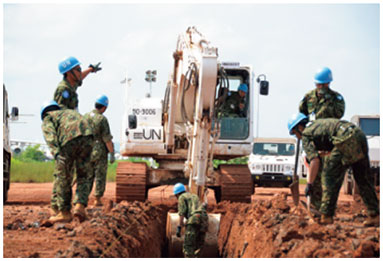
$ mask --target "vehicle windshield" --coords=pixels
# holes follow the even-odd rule
[[[254,143],[253,148],[253,154],[256,155],[275,155],[286,156],[290,156],[295,154],[295,146],[294,144],[286,143]]]
[[[360,118],[360,126],[364,133],[369,136],[380,136],[380,119],[378,118]]]

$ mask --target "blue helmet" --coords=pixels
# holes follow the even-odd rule
[[[304,120],[308,120],[307,116],[306,115],[302,113],[298,113],[298,114],[291,115],[293,116],[288,120],[288,128],[290,135],[293,135],[292,131],[300,122]]]
[[[108,105],[109,101],[107,96],[105,95],[100,95],[96,100],[95,102],[102,105],[106,107],[108,107]]]
[[[60,110],[60,108],[57,102],[53,100],[48,102],[43,102],[45,103],[41,106],[41,110],[40,112],[42,121],[45,118],[43,117],[46,112],[56,110]]]
[[[68,57],[59,63],[58,68],[60,73],[63,74],[69,71],[75,67],[81,64],[80,63],[75,57]]]
[[[330,83],[333,79],[331,70],[327,67],[324,67],[320,69],[316,72],[314,79],[314,82],[317,84],[321,84]]]
[[[238,88],[238,91],[242,91],[246,93],[248,92],[248,88],[247,84],[243,83],[241,83]]]
[[[177,183],[177,185],[176,183],[173,189],[174,195],[176,195],[182,192],[185,192],[186,190],[185,186],[181,183]]]

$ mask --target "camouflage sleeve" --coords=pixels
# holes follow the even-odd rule
[[[104,117],[101,123],[101,135],[104,142],[105,143],[106,143],[112,140],[113,136],[111,134],[108,121],[106,117]]]
[[[300,101],[299,108],[299,112],[300,112],[306,115],[307,117],[308,113],[307,103],[307,99],[306,94],[303,99]]]
[[[334,115],[337,117],[335,118],[341,119],[343,117],[345,110],[345,102],[342,96],[343,95],[337,94],[337,96],[335,98]]]
[[[42,125],[42,129],[45,141],[50,148],[52,155],[55,156],[58,154],[60,149],[59,146],[58,138],[55,125],[54,124],[50,115],[49,115],[45,117]]]
[[[73,94],[74,93],[65,86],[61,86],[59,85],[54,94],[54,100],[59,104],[62,109],[76,109],[78,106],[78,100],[75,94],[74,96]]]
[[[179,198],[178,203],[178,214],[181,216],[187,217],[188,210],[187,203],[185,197],[182,197],[182,194]]]
[[[310,140],[307,136],[303,136],[302,139],[302,143],[305,154],[306,152],[306,157],[309,162],[315,158],[320,156],[319,155],[315,145],[313,141]]]
[[[54,100],[59,104],[62,109],[69,109],[69,97],[70,95],[68,91],[63,88],[59,86],[56,90],[54,94]]]
[[[345,103],[343,98],[340,94],[336,93],[333,97],[325,101],[325,103],[321,106],[319,111],[317,113],[317,117],[320,118],[336,118],[340,119],[344,115],[345,107]]]

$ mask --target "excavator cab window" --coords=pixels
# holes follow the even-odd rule
[[[221,127],[220,139],[229,139],[240,140],[247,139],[249,135],[249,101],[250,97],[249,72],[244,69],[225,69],[228,84],[226,92],[222,92],[222,88],[217,87],[217,92],[218,100],[220,94],[224,93],[226,95],[222,99],[222,101],[218,109],[218,117],[220,120],[220,129]],[[238,91],[238,87],[243,83],[247,84],[248,90],[244,96]]]

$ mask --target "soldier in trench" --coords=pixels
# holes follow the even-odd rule
[[[368,218],[363,222],[364,226],[379,226],[379,205],[373,182],[373,176],[370,171],[370,163],[368,153],[368,146],[366,137],[362,130],[352,123],[343,120],[333,119],[318,119],[309,123],[307,116],[301,113],[292,116],[288,122],[288,128],[290,135],[294,135],[298,138],[302,140],[303,147],[307,155],[307,158],[310,163],[310,174],[305,192],[306,196],[312,196],[313,192],[312,184],[316,177],[320,166],[320,158],[325,154],[328,158],[327,163],[323,165],[321,181],[323,189],[323,194],[320,208],[321,216],[320,222],[323,224],[332,224],[339,192],[343,182],[346,171],[351,166],[354,178],[360,190],[360,194],[368,211]]]
[[[316,88],[305,94],[299,105],[299,112],[304,114],[312,121],[319,119],[333,118],[340,119],[343,117],[345,110],[345,102],[342,95],[334,90],[330,89],[330,84],[333,80],[332,71],[327,67],[323,67],[317,71],[314,77],[314,81]],[[322,196],[321,177],[322,170],[328,162],[328,157],[324,155],[320,159],[321,161],[320,168],[318,172],[317,177],[313,183],[313,194],[311,200],[311,204],[315,209],[319,210],[320,208]],[[307,164],[307,159],[305,156],[304,159]]]
[[[106,111],[109,103],[108,96],[102,95],[96,99],[95,104],[95,109],[90,112],[85,114],[84,117],[89,120],[93,123],[95,139],[94,145],[91,156],[91,163],[92,169],[90,177],[88,177],[89,185],[89,196],[92,190],[94,180],[96,184],[94,194],[96,199],[94,204],[97,206],[102,206],[102,202],[101,199],[105,191],[106,184],[106,180],[108,165],[108,151],[110,154],[110,164],[114,163],[115,159],[114,152],[114,147],[108,121],[106,117],[102,114]]]
[[[54,188],[52,197],[54,201],[51,207],[54,212],[49,220],[53,223],[58,222],[70,222],[72,218],[71,208],[73,171],[75,164],[77,173],[77,182],[74,215],[78,217],[80,221],[86,220],[85,209],[88,202],[88,186],[87,178],[91,169],[90,166],[90,158],[93,145],[93,130],[92,123],[84,118],[76,110],[66,109],[61,110],[59,106],[54,100],[43,105],[41,109],[42,129],[45,141],[50,148],[51,152],[55,159],[54,180]]]
[[[183,253],[186,258],[199,257],[202,251],[204,245],[205,237],[206,233],[208,229],[208,216],[204,205],[200,201],[197,195],[187,192],[185,186],[181,183],[177,183],[174,187],[174,193],[178,200],[179,226],[177,226],[177,237],[181,237],[181,231],[183,226],[185,226],[185,235],[183,247]],[[188,219],[187,220],[186,224],[184,224],[184,218]]]

